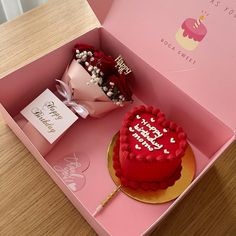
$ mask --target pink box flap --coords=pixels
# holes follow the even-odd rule
[[[148,1],[124,0],[88,0],[91,6],[107,30],[165,77],[189,95],[196,101],[221,120],[234,131],[236,128],[236,114],[235,110],[236,96],[235,90],[236,82],[235,73],[236,47],[235,43],[236,37],[236,3],[232,0],[219,1],[191,0],[173,1],[169,0],[161,1],[152,0]]]

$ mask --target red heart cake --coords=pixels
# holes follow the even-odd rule
[[[135,189],[151,190],[164,189],[174,184],[176,180],[180,178],[181,174],[181,160],[188,145],[186,139],[186,135],[182,128],[172,121],[166,119],[164,114],[158,109],[151,107],[140,106],[134,108],[132,111],[127,113],[123,122],[119,137],[114,147],[113,166],[116,172],[117,177],[119,177],[122,185]]]

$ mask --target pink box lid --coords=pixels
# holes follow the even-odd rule
[[[191,0],[173,1],[169,0],[161,1],[152,0],[148,1],[124,0],[87,0],[105,29],[117,38],[125,45],[139,56],[161,74],[182,90],[233,130],[236,130],[236,114],[235,110],[236,98],[235,88],[236,84],[235,72],[236,48],[235,42],[236,38],[236,3],[231,0],[219,1]]]

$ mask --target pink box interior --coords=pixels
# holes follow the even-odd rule
[[[166,0],[161,2],[154,0],[145,1],[127,0],[88,0],[98,18],[106,29],[122,43],[144,60],[187,94],[221,120],[232,129],[236,131],[236,114],[235,109],[236,97],[235,88],[236,84],[235,75],[235,61],[236,49],[235,45],[236,31],[234,30],[236,26],[236,8],[234,0],[221,1],[189,0],[176,1]],[[207,33],[196,49],[192,51],[188,51],[184,49],[176,42],[175,37],[176,32],[181,28],[183,22],[189,18],[198,19],[202,15],[206,16],[202,23],[206,27]]]
[[[100,235],[140,235],[151,231],[170,210],[175,206],[203,175],[220,155],[230,144],[234,139],[234,133],[227,123],[225,124],[214,114],[210,112],[191,97],[168,79],[158,72],[157,68],[151,66],[147,59],[138,55],[131,44],[122,42],[114,35],[124,36],[121,31],[113,33],[105,28],[97,28],[70,42],[39,59],[5,77],[0,80],[0,93],[1,111],[8,124],[75,206],[92,226]],[[43,158],[13,119],[22,109],[47,88],[55,90],[55,80],[61,77],[72,57],[71,49],[77,41],[84,43],[91,44],[108,52],[114,56],[122,54],[134,73],[136,78],[134,85],[135,102],[132,106],[143,103],[158,107],[165,113],[167,117],[174,120],[184,128],[187,134],[196,159],[196,172],[194,180],[184,193],[175,200],[167,203],[154,205],[141,203],[132,199],[121,192],[95,219],[92,215],[99,203],[114,190],[115,186],[107,170],[107,149],[112,137],[119,130],[124,115],[131,107],[116,110],[101,119],[80,119],[69,129],[51,152]],[[69,153],[76,151],[90,158],[90,167],[84,172],[86,179],[86,184],[81,190],[75,193],[70,190],[54,170],[52,166]],[[120,6],[118,2],[124,3],[124,0],[113,2],[118,10]],[[135,45],[137,40],[131,40]],[[153,57],[154,63],[157,58]]]

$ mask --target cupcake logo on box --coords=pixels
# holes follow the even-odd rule
[[[202,11],[202,15],[197,19],[191,18],[186,19],[182,24],[175,36],[176,40],[181,47],[189,51],[192,51],[196,49],[201,41],[204,39],[207,33],[207,29],[204,23],[203,22],[206,18],[208,15],[208,13]]]

